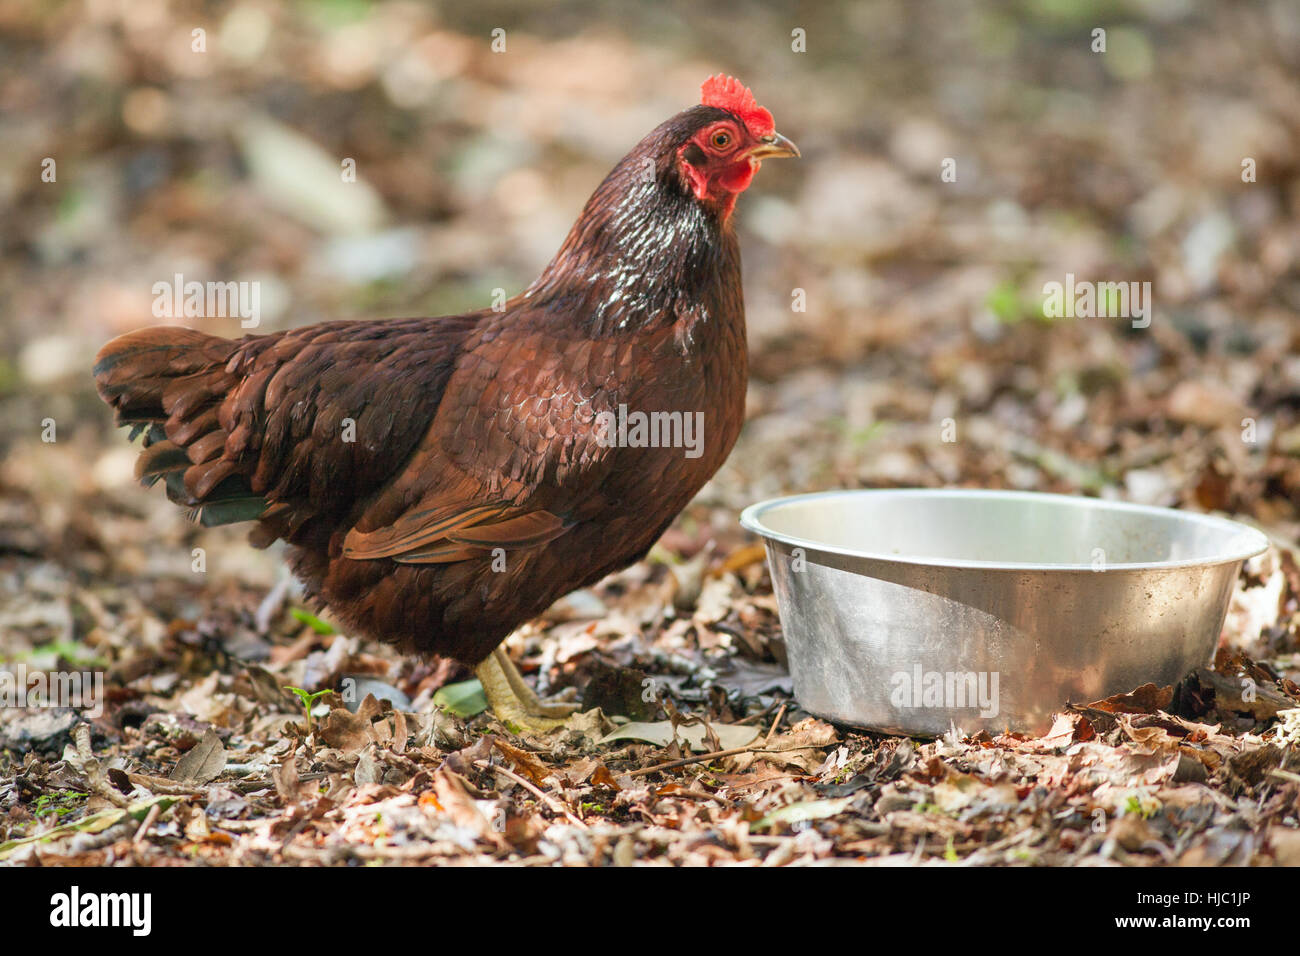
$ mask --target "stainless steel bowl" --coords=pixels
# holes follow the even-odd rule
[[[1078,497],[1020,492],[913,489],[826,492],[775,499],[746,508],[740,522],[765,540],[784,631],[796,698],[807,711],[850,725],[891,732],[934,736],[950,729],[1043,732],[1061,705],[1096,701],[1150,682],[1168,686],[1211,660],[1241,563],[1268,547],[1263,533],[1233,521],[1187,512]]]

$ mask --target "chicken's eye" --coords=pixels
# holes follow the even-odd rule
[[[731,134],[725,130],[718,130],[711,135],[710,142],[713,147],[720,150],[728,148],[731,144],[732,140]]]

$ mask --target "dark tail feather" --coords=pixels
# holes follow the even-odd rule
[[[105,345],[96,356],[93,372],[101,398],[118,412],[119,424],[166,421],[162,398],[169,384],[177,378],[209,370],[224,363],[234,346],[233,342],[193,330],[177,327],[164,326],[143,329],[117,337]]]
[[[196,517],[207,526],[257,519],[266,508],[265,500],[252,492],[237,463],[223,458],[225,434],[218,423],[218,408],[238,380],[224,368],[238,343],[189,329],[165,326],[142,329],[111,340],[97,354],[93,372],[101,399],[114,408],[118,425],[131,426],[131,440],[143,433],[145,449],[137,462],[136,476],[148,486],[163,479],[170,500],[191,507]]]
[[[158,480],[172,473],[184,471],[191,463],[185,449],[165,439],[151,442],[138,458],[136,464],[136,478],[147,486],[151,486]]]

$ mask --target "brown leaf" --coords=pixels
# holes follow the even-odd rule
[[[743,754],[734,759],[733,769],[738,772],[748,769],[756,759],[765,761],[776,767],[788,767],[810,774],[825,761],[825,749],[840,741],[839,734],[831,724],[813,717],[808,717],[793,726],[790,731],[776,736],[765,745],[761,753]]]
[[[274,773],[275,786],[278,794],[285,803],[293,803],[298,800],[302,784],[297,773],[296,762],[294,754],[290,753]]]
[[[1058,713],[1049,732],[1039,741],[1047,748],[1067,747],[1074,743],[1095,739],[1096,734],[1092,724],[1082,713]]]
[[[279,709],[287,709],[293,705],[294,697],[284,689],[282,680],[264,669],[255,665],[248,665],[237,676],[234,683],[234,690],[243,697],[271,705]]]
[[[1143,817],[1137,813],[1125,813],[1118,818],[1110,828],[1108,833],[1121,847],[1130,852],[1139,852],[1148,844],[1156,841],[1156,833]]]
[[[1267,682],[1260,682],[1256,674],[1237,677],[1202,668],[1197,670],[1196,676],[1202,684],[1213,688],[1216,709],[1221,713],[1241,713],[1248,714],[1257,720],[1269,720],[1275,717],[1279,711],[1296,707],[1298,702]]]
[[[410,733],[405,714],[399,710],[394,710],[393,715],[392,750],[398,754],[404,754]]]
[[[766,557],[766,546],[760,542],[743,546],[730,553],[721,565],[709,571],[707,577],[720,577],[724,574],[737,572],[751,565],[763,562]]]
[[[622,789],[617,782],[608,768],[604,763],[598,763],[595,769],[592,773],[589,779],[592,786],[599,786],[608,788],[617,791]]]
[[[1272,744],[1266,744],[1246,751],[1229,759],[1229,765],[1233,773],[1249,786],[1253,786],[1261,782],[1271,770],[1281,765],[1284,751]]]
[[[1129,694],[1120,694],[1109,697],[1104,700],[1091,703],[1089,707],[1112,713],[1151,714],[1167,708],[1173,699],[1173,688],[1169,686],[1158,688],[1151,682],[1139,687]]]
[[[319,731],[320,738],[326,745],[348,753],[356,752],[371,742],[381,739],[373,726],[373,718],[381,712],[383,706],[369,693],[354,714],[343,707],[332,707]]]
[[[1133,743],[1132,752],[1143,755],[1167,754],[1179,752],[1180,739],[1173,736],[1162,726],[1137,726],[1131,719],[1121,718],[1120,725],[1124,732]]]
[[[493,843],[501,848],[506,848],[507,844],[502,834],[494,829],[467,792],[460,778],[455,774],[446,770],[439,770],[434,773],[432,782],[438,803],[449,816],[456,825],[478,833],[481,838]]]
[[[180,758],[172,772],[170,778],[174,781],[199,785],[205,784],[216,778],[224,770],[227,760],[227,755],[219,736],[210,726],[196,745]]]
[[[443,767],[462,776],[474,772],[474,766],[477,761],[489,759],[496,736],[490,734],[476,740],[472,745],[447,755],[443,762]]]
[[[320,738],[326,745],[348,753],[356,752],[372,741],[368,721],[341,708],[331,710],[319,731]]]
[[[498,738],[494,738],[493,744],[505,757],[515,764],[516,769],[528,777],[533,784],[540,786],[554,772],[539,761],[534,755],[513,746]]]
[[[1198,505],[1207,511],[1228,510],[1232,499],[1232,485],[1231,476],[1222,472],[1215,462],[1211,461],[1203,469],[1194,490],[1194,494]]]

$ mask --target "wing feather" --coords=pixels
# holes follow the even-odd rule
[[[610,466],[610,450],[597,440],[596,411],[618,407],[610,373],[594,377],[586,363],[574,368],[561,367],[559,356],[572,346],[586,355],[599,354],[612,373],[614,358],[605,354],[617,344],[556,341],[522,331],[515,337],[495,335],[489,327],[468,341],[429,432],[405,469],[369,506],[343,540],[343,557],[355,560],[391,559],[400,563],[425,564],[481,559],[496,549],[538,548],[555,541],[590,514],[601,514],[607,504],[599,489]]]

